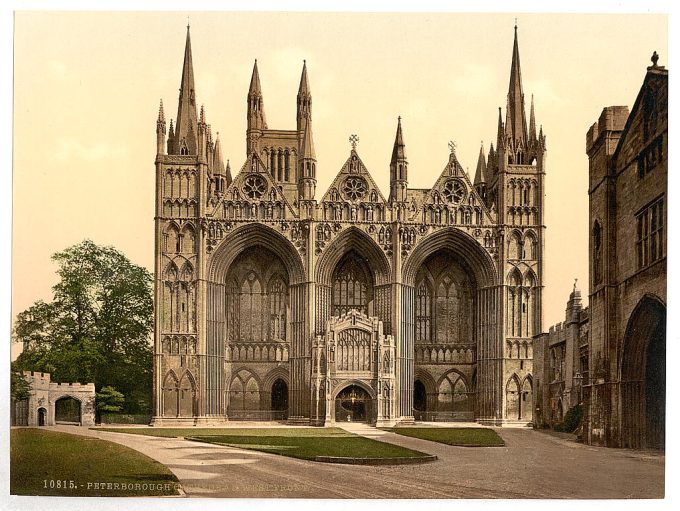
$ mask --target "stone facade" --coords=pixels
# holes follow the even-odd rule
[[[668,71],[657,63],[658,57],[655,52],[632,110],[622,106],[606,107],[586,135],[586,150],[589,158],[590,234],[590,299],[589,372],[583,383],[586,408],[585,438],[588,443],[635,448],[663,448],[665,423],[665,343],[667,267],[666,262],[667,232],[666,226],[668,155]]]
[[[187,35],[177,117],[167,130],[162,102],[156,125],[156,151],[154,424],[197,424],[239,419],[280,419],[321,425],[347,419],[386,424],[417,417],[428,420],[474,419],[491,424],[530,424],[533,411],[533,336],[541,331],[544,227],[545,136],[535,123],[533,99],[527,124],[516,27],[505,121],[499,108],[497,139],[487,154],[482,147],[474,179],[464,171],[452,146],[439,177],[430,189],[410,189],[402,123],[399,118],[390,164],[390,193],[384,196],[362,161],[353,136],[348,157],[327,191],[319,199],[316,192],[317,163],[312,132],[312,97],[306,63],[303,67],[297,99],[296,129],[271,129],[267,123],[256,61],[247,97],[246,160],[233,178],[217,137],[213,139],[204,108],[197,109],[189,31]]]
[[[78,383],[59,383],[51,382],[50,374],[30,371],[24,371],[23,376],[30,388],[29,399],[13,404],[13,425],[24,426],[51,426],[61,423],[67,423],[78,424],[82,426],[93,426],[95,422],[95,383],[82,384]]]
[[[583,402],[583,382],[589,380],[589,347],[588,343],[589,323],[589,309],[582,306],[581,292],[575,285],[566,307],[565,321],[550,327],[548,332],[534,337],[535,412],[535,426],[540,427],[552,427],[561,422],[569,409]]]

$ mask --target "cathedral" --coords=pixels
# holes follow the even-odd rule
[[[541,332],[544,231],[545,136],[535,123],[533,97],[527,124],[517,33],[515,26],[505,118],[499,107],[496,145],[480,149],[475,175],[470,177],[457,159],[454,144],[442,160],[443,169],[430,189],[409,188],[409,165],[400,117],[389,163],[390,188],[387,196],[376,185],[352,138],[347,158],[326,192],[316,190],[318,165],[314,145],[311,85],[306,63],[302,65],[294,129],[276,129],[268,126],[256,60],[247,94],[246,151],[242,166],[234,175],[197,99],[188,26],[177,114],[167,125],[161,101],[156,127],[154,391],[153,425],[214,424],[237,420],[274,420],[322,426],[350,420],[388,426],[399,422],[468,420],[493,425],[530,425],[533,417],[533,336]]]

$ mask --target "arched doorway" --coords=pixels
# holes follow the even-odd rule
[[[520,417],[522,420],[531,421],[533,418],[533,391],[532,382],[531,378],[527,377],[524,381],[522,387],[521,397],[520,404]]]
[[[47,418],[47,410],[42,407],[38,409],[38,426],[46,426]]]
[[[336,422],[371,422],[373,417],[373,400],[367,391],[358,385],[350,385],[342,390],[337,396],[335,402],[336,416],[335,418]]]
[[[519,403],[520,395],[519,383],[513,375],[507,383],[506,388],[506,418],[509,420],[519,420],[520,416],[520,412]]]
[[[271,408],[274,419],[279,420],[286,419],[288,415],[288,385],[283,379],[279,378],[273,384],[271,390]]]
[[[665,439],[666,327],[666,308],[656,297],[645,297],[638,304],[630,318],[624,339],[621,366],[621,446],[632,448],[664,449]]]
[[[414,396],[413,401],[414,415],[417,420],[426,420],[425,416],[427,411],[427,395],[425,386],[419,379],[414,381]]]
[[[80,425],[81,421],[81,405],[80,401],[72,397],[68,396],[69,397],[62,397],[55,402],[55,423],[60,424],[76,424]]]

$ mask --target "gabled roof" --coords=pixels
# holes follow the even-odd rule
[[[368,187],[366,194],[367,196],[374,190],[377,194],[378,202],[386,204],[386,200],[359,156],[355,149],[352,149],[350,155],[322,198],[320,202],[331,201],[331,196],[335,191],[339,192],[340,200],[346,200],[343,194],[342,186],[347,178],[351,176],[360,176],[366,180]]]
[[[629,114],[616,148],[611,160],[615,161],[625,144],[633,121],[638,117],[644,97],[644,94],[647,86],[651,80],[668,80],[668,70],[661,66],[649,66],[647,70],[643,83],[639,91],[634,104]]]
[[[461,166],[454,153],[450,153],[449,161],[433,186],[424,197],[424,203],[419,205],[421,210],[428,205],[442,202],[442,191],[449,180],[456,178],[463,182],[466,188],[465,202],[459,205],[469,205],[471,196],[475,205],[481,207],[483,214],[483,224],[494,223],[492,219],[489,211],[480,195],[476,191],[467,173]]]
[[[297,217],[297,213],[287,199],[276,183],[272,178],[264,161],[254,151],[244,163],[240,170],[226,190],[224,194],[224,200],[228,201],[235,200],[247,201],[251,202],[258,201],[275,201],[284,203],[291,217]],[[257,199],[252,199],[247,196],[244,191],[244,186],[248,178],[257,175],[265,184],[265,189],[261,198]]]

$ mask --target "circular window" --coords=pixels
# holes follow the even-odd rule
[[[368,187],[366,182],[363,178],[357,177],[350,177],[345,180],[343,187],[343,191],[346,198],[353,201],[358,200],[362,198],[366,195]]]
[[[243,189],[246,196],[251,199],[257,199],[261,198],[264,194],[267,188],[266,181],[260,176],[256,175],[247,176],[244,182]]]
[[[456,204],[461,203],[465,199],[466,193],[466,188],[463,182],[457,179],[453,179],[446,182],[442,190],[442,194],[448,202]]]

